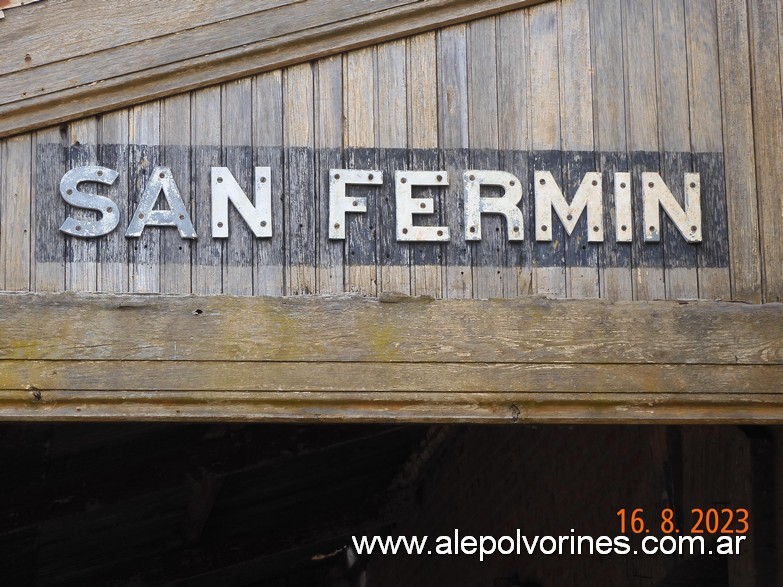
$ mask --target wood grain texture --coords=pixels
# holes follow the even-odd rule
[[[370,3],[354,0],[335,5],[331,0],[285,1],[250,5],[232,0],[210,15],[206,9],[183,1],[168,7],[183,18],[163,19],[153,27],[147,26],[150,2],[126,2],[121,9],[98,7],[86,2],[80,13],[68,2],[56,2],[53,11],[67,10],[68,18],[56,19],[48,9],[52,2],[46,2],[42,11],[33,6],[18,9],[3,23],[5,30],[13,29],[14,34],[2,36],[0,50],[13,58],[6,61],[9,71],[0,74],[3,84],[0,93],[0,137],[62,122],[75,116],[94,114],[274,69],[448,25],[539,3],[547,0],[485,0],[476,3],[463,0],[386,0]],[[73,22],[87,22],[101,10],[112,12],[112,31],[121,30],[122,34],[72,35]],[[20,47],[28,36],[36,38],[54,22],[59,23],[39,54]],[[71,58],[67,74],[59,62]]]
[[[0,294],[0,334],[6,343],[0,351],[0,419],[167,419],[288,420],[537,421],[780,421],[783,417],[783,305],[756,306],[709,302],[687,304],[528,299],[496,301],[397,299],[395,303],[356,297],[270,299],[254,297],[229,297],[42,294]],[[46,335],[30,338],[31,324],[46,324]]]
[[[720,120],[730,87],[718,92],[719,70],[728,59],[741,79],[742,59],[719,53],[718,37],[725,34],[725,13],[711,8],[713,0],[631,4],[626,0],[560,0],[534,8],[522,9],[199,90],[39,132],[31,141],[31,250],[26,260],[36,290],[88,289],[134,291],[140,278],[146,291],[172,293],[283,295],[290,293],[393,292],[441,297],[511,297],[539,292],[555,296],[633,298],[632,264],[663,287],[637,291],[637,298],[727,298],[727,266],[743,272],[724,243],[729,226],[726,198],[755,205],[755,192],[736,193],[751,187],[737,157],[756,159],[746,143],[731,139],[739,154],[723,145]],[[151,165],[160,163],[172,168],[199,235],[197,242],[182,241],[173,229],[146,229],[154,248],[124,237],[125,220],[111,235],[72,246],[58,231],[66,210],[57,188],[64,171],[82,161],[97,160],[121,172],[115,185],[90,187],[119,201],[125,215],[131,211]],[[537,169],[551,169],[567,198],[572,198],[585,171],[603,173],[606,240],[602,245],[586,242],[583,218],[570,238],[554,217],[555,244],[534,242],[532,173]],[[225,241],[210,238],[210,166],[229,165],[247,188],[253,165],[272,167],[273,238],[253,239],[231,206],[231,237]],[[504,239],[502,218],[485,215],[484,242],[467,244],[464,239],[461,173],[472,167],[513,171],[524,184],[525,242]],[[642,243],[640,171],[660,171],[679,199],[682,173],[692,170],[702,172],[704,244],[687,246],[665,217],[663,245]],[[450,188],[417,188],[419,194],[435,198],[435,215],[415,217],[418,224],[450,225],[450,243],[397,243],[395,234],[393,174],[396,169],[448,169]],[[386,185],[348,188],[368,197],[369,213],[348,215],[348,240],[328,240],[328,168],[382,166]],[[614,243],[614,173],[634,169],[635,212],[634,243]],[[76,251],[97,269],[79,286]],[[752,222],[753,210],[731,204],[742,222]],[[752,109],[738,98],[734,108],[747,119]],[[755,237],[740,238],[735,230],[732,246],[747,246]],[[724,169],[732,184],[723,186]],[[734,132],[726,118],[727,138]],[[750,70],[744,71],[750,93]]]
[[[778,29],[778,6],[776,2],[749,3],[750,50],[753,91],[753,118],[756,160],[756,172],[759,222],[762,246],[761,250],[763,297],[765,301],[783,301],[783,209],[780,187],[783,183],[783,170],[779,164],[780,154],[783,150],[783,98],[781,94],[781,84],[780,45]]]
[[[30,289],[31,227],[32,167],[32,138],[28,135],[7,140],[0,144],[0,169],[3,173],[0,179],[0,252],[0,272],[5,291],[26,291]]]
[[[755,157],[752,103],[752,88],[747,4],[730,0],[718,0],[718,20],[721,99],[723,127],[723,146],[726,162],[726,183],[730,237],[732,298],[757,303],[761,301],[761,276],[760,233],[756,192],[756,161]]]
[[[663,179],[680,205],[684,204],[683,174],[692,170],[693,162],[670,156],[669,153],[682,153],[691,151],[688,79],[689,68],[683,64],[688,62],[685,7],[683,0],[664,0],[655,4],[656,58],[657,67],[656,76],[659,108],[661,112],[658,128],[660,147],[662,151]],[[696,264],[697,251],[683,242],[676,228],[664,214],[662,230],[666,299],[698,299],[698,278]]]
[[[636,155],[640,151],[658,152],[658,113],[657,102],[654,24],[654,6],[652,0],[624,0],[623,7],[624,40],[626,51],[626,101],[628,128],[628,147],[631,161],[646,167],[660,167],[659,157]],[[635,235],[632,251],[634,280],[634,299],[665,299],[665,290],[663,262],[663,244],[645,246],[641,237],[645,230],[642,217],[642,188],[641,177],[635,173],[632,183]]]
[[[614,193],[614,173],[628,171],[626,108],[625,97],[626,73],[623,35],[615,32],[623,30],[622,19],[622,0],[591,0],[590,13],[593,65],[594,127],[596,148],[600,151],[622,153],[616,157],[601,156],[600,167],[604,172],[604,193]],[[613,300],[633,300],[633,278],[631,266],[631,243],[619,243],[614,247],[602,249],[599,255],[601,297]],[[610,238],[617,238],[615,206],[606,208],[604,213],[605,233]]]
[[[272,226],[273,234],[283,234],[282,190],[283,186],[283,113],[282,90],[282,72],[277,71],[255,76],[253,86],[253,96],[254,114],[252,118],[253,136],[253,144],[255,148],[255,163],[259,166],[267,166],[278,171],[270,176],[272,192]],[[280,242],[275,243],[269,239],[256,239],[255,250],[254,294],[258,295],[279,296],[285,292],[285,268],[284,245]]]
[[[541,153],[533,159],[530,171],[529,190],[534,192],[533,171],[550,170],[561,189],[564,187],[562,174],[563,162],[559,151],[561,147],[562,127],[560,107],[559,44],[559,7],[555,4],[546,4],[530,10],[529,44],[530,50],[530,74],[529,83],[532,148]],[[548,227],[552,238],[552,246],[534,248],[533,292],[566,298],[565,232],[563,227],[553,215],[553,226]],[[534,228],[531,224],[530,238],[535,238]]]
[[[439,166],[435,150],[438,146],[439,121],[438,110],[439,82],[437,64],[437,42],[436,33],[426,33],[408,38],[408,69],[407,73],[408,99],[408,143],[411,148],[417,150],[415,156],[411,156],[409,163],[412,169],[431,169]],[[443,247],[418,243],[411,247],[411,264],[412,294],[417,295],[441,296],[443,285],[441,266]],[[427,197],[435,197],[436,207],[439,203],[435,193],[430,193]],[[428,150],[430,156],[423,156]]]

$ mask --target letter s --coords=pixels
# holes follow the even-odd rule
[[[100,220],[78,220],[69,216],[59,229],[70,235],[85,238],[92,238],[106,235],[116,228],[120,220],[119,208],[110,198],[95,194],[78,191],[78,185],[83,182],[92,182],[111,185],[116,181],[119,173],[114,170],[99,166],[81,166],[68,171],[63,177],[60,183],[60,192],[64,200],[69,204],[79,208],[97,211],[100,216]]]

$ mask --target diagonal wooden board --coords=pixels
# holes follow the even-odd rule
[[[554,300],[536,297],[506,300],[434,300],[427,298],[302,297],[290,298],[68,294],[0,294],[0,420],[96,420],[368,421],[623,422],[783,422],[783,306],[711,302],[612,302],[600,300]]]
[[[347,0],[337,3],[328,0],[269,0],[254,3],[232,0],[215,5],[174,0],[166,4],[165,18],[161,18],[159,4],[148,1],[101,3],[54,0],[16,10],[5,19],[0,37],[0,53],[9,57],[0,63],[0,138],[164,97],[370,45],[545,2],[550,0]],[[73,33],[84,23],[112,23],[108,26]]]

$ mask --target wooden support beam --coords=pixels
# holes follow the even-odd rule
[[[350,297],[263,298],[71,294],[0,294],[0,420],[112,420],[345,421],[498,422],[545,421],[568,422],[783,422],[783,306],[709,302],[619,302],[533,298],[483,301],[396,297],[382,299]]]
[[[79,3],[59,0],[19,9],[5,19],[0,51],[6,58],[0,66],[0,138],[159,98],[397,38],[547,1],[543,0],[385,0],[366,2],[362,0],[284,0],[253,3],[235,0],[199,5],[179,0],[167,3],[164,18],[155,18],[160,5],[146,0],[113,4]],[[99,23],[94,29],[86,30],[87,23]]]

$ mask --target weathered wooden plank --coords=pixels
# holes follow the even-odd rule
[[[14,76],[13,84],[5,79],[4,88],[14,101],[0,107],[0,137],[50,125],[72,118],[93,114],[310,60],[351,49],[401,37],[537,3],[546,0],[487,0],[479,3],[460,0],[428,0],[421,2],[398,0],[368,3],[355,0],[334,5],[330,0],[309,0],[271,11],[191,29],[178,35],[170,35],[117,48],[92,52],[73,61],[66,77],[58,62],[31,68],[35,61],[23,62],[23,69],[4,78]],[[39,11],[35,19],[25,18],[34,29],[47,30],[39,21],[50,19],[47,11]],[[123,28],[121,11],[113,11],[115,22],[112,29]],[[19,21],[8,20],[4,25],[16,28],[23,17],[18,10]],[[70,8],[68,23],[79,20]],[[49,37],[48,44],[57,46],[58,42]]]
[[[651,0],[625,0],[623,5],[624,43],[626,54],[626,100],[628,127],[628,149],[635,168],[659,168],[660,162],[658,157],[646,153],[658,152],[658,120],[656,80],[654,22],[654,8]],[[641,237],[644,229],[642,215],[637,212],[642,210],[642,186],[640,173],[634,173],[632,186],[634,215],[635,236],[632,248],[634,279],[634,298],[640,300],[665,299],[665,289],[663,263],[663,247],[661,243],[646,245]]]
[[[222,292],[222,244],[211,237],[211,167],[220,166],[221,162],[220,144],[222,131],[222,122],[218,114],[221,112],[221,91],[218,87],[193,92],[191,105],[193,117],[192,134],[193,155],[192,160],[193,205],[191,213],[196,231],[200,237],[192,246],[192,292],[199,294],[213,294]]]
[[[592,47],[595,140],[596,148],[602,153],[617,153],[611,156],[602,154],[599,159],[599,168],[604,174],[603,193],[615,195],[614,173],[628,171],[626,128],[625,81],[625,60],[622,31],[622,0],[592,0],[590,16]],[[622,225],[617,229],[615,206],[606,206],[604,214],[605,243],[612,245],[601,247],[599,255],[601,297],[613,300],[632,300],[631,242],[617,242],[618,232],[622,232]],[[632,230],[633,226],[626,226],[626,230]]]
[[[666,423],[778,424],[783,422],[783,394],[767,395],[693,395],[683,402],[678,395],[673,397],[645,394],[590,394],[589,400],[573,394],[512,394],[501,396],[490,394],[483,398],[478,394],[446,394],[434,397],[424,394],[376,393],[369,402],[366,393],[233,394],[227,397],[224,391],[192,397],[188,394],[115,393],[49,392],[47,401],[30,401],[30,391],[0,395],[0,419],[40,421],[96,420],[103,421],[263,421],[323,423],[327,421],[354,422],[455,423],[461,422],[508,423]]]
[[[527,152],[530,148],[530,134],[528,110],[529,100],[527,79],[528,75],[528,16],[525,10],[497,16],[498,65],[498,115],[499,147],[502,151],[500,161],[503,169],[519,169],[519,181],[526,187],[529,170],[527,166]],[[524,220],[524,241],[510,241],[506,243],[506,265],[514,275],[506,281],[506,291],[512,297],[522,294],[532,293],[532,250],[534,239],[530,230],[532,226],[532,206],[529,198],[523,198],[521,204]]]
[[[192,193],[191,156],[190,142],[192,134],[191,127],[191,95],[186,94],[163,100],[161,106],[161,122],[162,158],[164,165],[171,170],[178,187],[187,211],[192,215],[194,210]],[[160,241],[161,251],[161,291],[165,293],[190,293],[192,280],[191,267],[191,256],[195,241],[188,239],[182,239],[177,230],[166,229],[161,231]],[[206,227],[202,227],[201,238],[206,237],[205,231]]]
[[[534,171],[549,170],[561,188],[565,188],[562,179],[560,85],[558,64],[559,44],[559,13],[557,4],[548,4],[531,9],[529,33],[530,61],[529,83],[532,148],[539,152],[530,160],[529,193],[534,194]],[[553,225],[545,228],[552,237],[551,242],[538,242],[534,248],[533,271],[533,292],[566,298],[565,242],[565,231],[558,218],[553,214]],[[531,225],[531,238],[535,239],[535,225]]]
[[[408,145],[413,150],[409,163],[411,169],[433,169],[439,166],[435,150],[438,146],[438,132],[439,128],[438,111],[437,41],[435,33],[426,33],[408,38],[408,65],[407,76],[408,98]],[[441,263],[444,245],[423,243],[413,243],[410,248],[411,264],[412,293],[416,295],[443,296]],[[440,210],[439,196],[435,191],[426,195],[433,198],[437,209]]]
[[[467,74],[468,106],[467,115],[471,169],[492,170],[499,168],[498,144],[498,111],[499,107],[497,62],[498,58],[496,24],[494,17],[470,23],[467,28]],[[516,291],[516,279],[512,280],[506,268],[506,251],[507,235],[505,221],[497,214],[487,214],[480,217],[482,240],[468,244],[473,262],[472,273],[472,289],[476,297],[484,299],[508,297],[505,290],[507,281]],[[502,188],[483,188],[481,196],[502,195]],[[461,241],[466,237],[464,232],[452,237]],[[458,175],[451,180],[459,185],[462,178]],[[464,205],[461,210],[464,217]]]
[[[586,172],[595,171],[597,162],[593,154],[595,144],[593,115],[594,103],[592,88],[592,62],[590,24],[590,8],[588,2],[566,2],[561,4],[559,40],[560,101],[562,127],[561,148],[570,153],[564,162],[564,186],[568,191],[568,197],[576,192]],[[571,235],[566,237],[565,250],[567,296],[573,298],[594,298],[599,296],[598,245],[588,242],[588,236],[594,227],[587,224],[587,217],[582,217]]]
[[[66,289],[70,291],[97,291],[98,257],[98,242],[94,239],[87,239],[71,236],[66,236]],[[97,157],[98,132],[97,119],[93,117],[74,122],[69,125],[69,144],[68,167],[72,169],[81,166],[98,164]],[[86,219],[98,217],[96,213],[68,206],[65,212],[76,219]]]
[[[377,46],[377,117],[376,121],[377,143],[381,150],[380,157],[386,164],[383,170],[385,182],[392,183],[396,169],[404,169],[408,163],[408,135],[407,112],[408,88],[407,45],[405,39]],[[387,193],[378,200],[378,222],[377,226],[379,273],[379,292],[394,292],[411,295],[410,247],[400,246],[396,241],[394,200]]]
[[[121,213],[120,227],[100,240],[98,251],[98,291],[113,293],[127,292],[129,288],[128,266],[129,252],[128,242],[124,235],[125,224],[128,220],[129,182],[129,113],[126,109],[100,116],[98,155],[100,164],[118,172],[119,176],[111,186],[99,186],[99,193],[109,198],[117,204]],[[164,280],[164,291],[172,291],[173,284]],[[189,276],[185,286],[190,292],[190,281]],[[188,136],[182,145],[189,145],[190,141]],[[164,274],[169,274],[169,269],[164,265]],[[174,171],[180,171],[179,167],[174,167]],[[179,187],[189,189],[188,185]],[[166,134],[163,140],[169,140]]]
[[[129,184],[131,195],[128,218],[133,214],[155,168],[161,164],[160,105],[158,101],[133,108],[130,112],[129,137],[131,145],[130,157]],[[139,238],[129,239],[129,287],[132,292],[147,293],[160,292],[160,277],[161,261],[160,252],[161,228],[152,227],[145,229]]]
[[[703,234],[713,234],[728,223],[725,177],[715,174],[707,174],[718,159],[715,155],[723,152],[724,145],[722,119],[721,100],[720,55],[717,6],[716,0],[697,0],[685,3],[686,27],[688,42],[688,65],[690,109],[691,143],[694,153],[694,170],[704,177],[716,177],[717,181],[710,182],[702,192],[703,202],[702,209],[708,211],[704,220],[709,221],[709,225],[703,225]],[[707,299],[731,299],[730,273],[728,261],[728,244],[723,238],[707,241],[698,251],[699,297]],[[731,228],[727,227],[726,233],[730,234]]]
[[[315,202],[312,197],[315,178],[313,174],[314,116],[314,90],[312,64],[305,64],[288,68],[284,73],[283,102],[284,106],[284,138],[286,150],[285,166],[286,170],[285,184],[286,202],[285,221],[287,272],[287,293],[291,295],[310,294],[316,292],[315,249]]]
[[[783,365],[692,365],[496,363],[292,362],[201,361],[0,361],[0,391],[40,391],[45,400],[48,391],[101,392],[190,392],[195,396],[221,391],[229,399],[233,392],[338,392],[407,393],[411,395],[458,394],[475,393],[479,401],[490,399],[493,394],[529,393],[576,394],[658,394],[687,401],[692,395],[719,396],[743,395],[760,397],[783,393]]]
[[[251,201],[255,201],[254,186],[252,136],[252,87],[250,78],[224,84],[222,88],[221,108],[222,128],[223,161]],[[224,245],[223,272],[223,293],[238,295],[253,295],[253,272],[254,262],[253,255],[255,236],[233,205],[229,203],[229,236]]]
[[[356,297],[319,298],[299,297],[288,298],[155,296],[80,296],[72,294],[12,294],[1,296],[0,329],[0,359],[46,360],[167,360],[453,362],[494,362],[732,364],[783,364],[783,307],[779,304],[751,305],[711,302],[686,303],[662,302],[639,303],[531,298],[492,301],[397,298],[387,300]]]
[[[438,34],[438,120],[439,146],[444,150],[445,156],[440,168],[448,172],[449,186],[441,189],[441,197],[436,200],[435,208],[440,220],[439,226],[447,226],[450,232],[451,240],[443,245],[443,298],[472,298],[472,253],[464,241],[465,227],[461,174],[469,166],[468,151],[469,144],[468,125],[467,46],[465,25],[442,29]],[[429,248],[439,245],[429,244]]]
[[[730,249],[731,293],[733,299],[759,303],[762,297],[758,207],[756,192],[756,165],[754,143],[750,57],[747,4],[730,0],[718,0],[718,22],[720,69],[720,87],[723,127],[723,150],[725,158],[725,182],[728,206]]]
[[[48,128],[35,133],[33,169],[35,184],[31,213],[33,221],[32,229],[34,246],[31,252],[34,256],[31,288],[36,291],[63,291],[65,287],[65,239],[52,239],[50,235],[58,234],[60,226],[66,216],[66,204],[60,195],[59,188],[60,181],[67,168],[67,150],[61,143],[61,128]]]
[[[272,235],[283,235],[283,179],[284,175],[283,136],[282,71],[278,71],[259,75],[254,79],[253,100],[254,109],[253,122],[253,143],[255,147],[255,165],[269,167],[273,170],[270,178],[272,195]],[[283,295],[285,290],[284,247],[282,238],[276,239],[256,239],[255,249],[254,294],[259,295]]]
[[[0,147],[3,151],[0,184],[0,261],[0,277],[3,283],[3,289],[7,291],[30,291],[30,270],[32,250],[31,243],[32,220],[31,215],[31,203],[32,139],[30,135],[24,135],[3,142]]]
[[[783,183],[783,169],[779,164],[780,154],[783,150],[783,97],[781,93],[780,43],[778,34],[778,3],[768,2],[755,2],[748,5],[749,15],[752,83],[752,98],[757,177],[757,192],[761,234],[763,300],[768,301],[783,301],[783,216],[780,211],[783,205],[780,187]]]
[[[38,66],[147,40],[166,36],[194,28],[292,4],[296,0],[266,0],[249,5],[243,0],[224,0],[218,4],[213,5],[182,2],[170,4],[164,18],[151,18],[151,15],[159,15],[160,4],[154,0],[136,0],[113,6],[100,3],[91,3],[81,6],[65,1],[49,0],[45,11],[34,9],[9,22],[4,30],[3,51],[17,58],[5,60],[0,67],[0,75],[32,66]],[[81,34],[74,34],[74,22],[91,23],[117,23],[121,19],[122,25],[92,27]],[[39,26],[42,19],[47,23],[46,27]],[[24,59],[25,53],[30,55],[28,62]],[[51,41],[55,38],[59,39],[55,44]]]
[[[375,144],[375,103],[376,99],[375,66],[375,49],[369,48],[348,53],[343,59],[344,137],[346,168],[375,170],[379,167],[376,153],[372,148]],[[378,219],[378,203],[379,189],[374,186],[352,186],[349,190],[351,194],[366,199],[366,213],[346,214],[345,267],[346,290],[371,295],[377,295],[377,262],[376,239]]]
[[[344,240],[332,240],[328,239],[330,221],[329,216],[329,201],[330,169],[340,169],[344,167],[343,153],[342,149],[344,133],[343,106],[343,74],[344,66],[342,57],[330,57],[318,61],[316,72],[315,91],[318,96],[315,113],[316,120],[315,141],[317,149],[315,167],[317,175],[316,186],[316,196],[318,204],[318,229],[317,238],[319,243],[317,265],[317,276],[318,292],[322,294],[331,294],[345,292],[345,274],[344,259],[346,244]]]
[[[685,3],[681,0],[665,0],[655,4],[655,20],[657,68],[658,106],[663,115],[659,119],[659,141],[662,152],[662,177],[677,201],[683,206],[684,200],[683,174],[692,171],[692,161],[684,161],[682,157],[673,154],[691,152],[688,77],[689,68],[683,66],[687,61]],[[663,250],[665,291],[667,299],[693,299],[698,297],[697,252],[695,246],[686,243],[665,213],[661,227]]]

